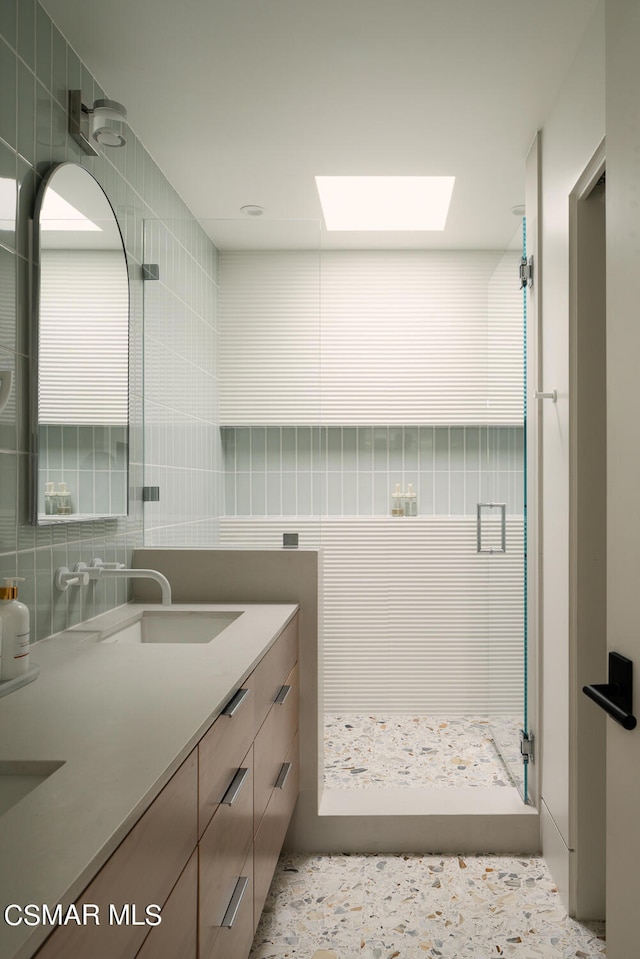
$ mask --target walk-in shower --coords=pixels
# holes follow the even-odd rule
[[[523,253],[523,232],[503,251],[371,250],[322,250],[317,223],[274,224],[262,219],[205,225],[219,247],[214,277],[218,301],[211,304],[211,345],[216,357],[215,375],[203,377],[203,387],[214,392],[213,402],[193,425],[203,462],[202,497],[208,523],[194,523],[191,543],[184,523],[178,532],[148,521],[145,544],[282,549],[284,536],[296,534],[300,548],[320,548],[323,554],[321,699],[324,716],[324,782],[326,790],[384,789],[402,786],[514,789],[527,796],[527,766],[522,762],[521,738],[527,734],[526,695],[525,317],[518,269]],[[145,284],[145,337],[170,322],[160,287]],[[153,457],[146,457],[145,485],[159,485],[180,470]],[[175,231],[157,221],[147,227],[150,263]],[[144,391],[150,414],[161,407],[162,380],[156,364]],[[150,454],[171,457],[150,416],[146,418]]]

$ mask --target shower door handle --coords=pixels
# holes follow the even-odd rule
[[[477,503],[477,552],[487,554],[502,553],[506,553],[506,503],[499,503],[490,502],[486,503]],[[501,509],[501,535],[500,540],[501,544],[500,548],[489,547],[485,549],[482,544],[482,510],[489,509]]]

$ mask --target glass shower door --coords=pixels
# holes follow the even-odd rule
[[[518,413],[506,424],[487,428],[485,453],[488,466],[482,491],[483,503],[478,505],[478,559],[486,564],[488,648],[488,719],[492,739],[503,761],[510,779],[527,803],[528,799],[527,765],[521,738],[528,733],[526,687],[527,653],[526,620],[526,408],[526,289],[519,297],[509,296],[510,307],[504,314],[503,335],[522,344],[522,378],[509,384],[496,380],[489,390],[508,389],[511,394],[510,408]],[[511,246],[522,244],[521,250],[508,253],[496,272],[496,289],[502,285],[501,271],[508,270],[509,282],[517,286],[517,256],[526,256],[525,220],[518,231]],[[495,343],[489,345],[488,356],[496,347]],[[499,299],[496,295],[495,304],[499,310]]]

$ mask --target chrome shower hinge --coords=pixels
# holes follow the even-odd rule
[[[525,288],[526,286],[533,287],[534,263],[533,256],[530,256],[528,260],[524,255],[519,263],[519,279],[521,288]]]
[[[529,762],[534,763],[534,736],[532,732],[527,733],[523,730],[520,730],[520,751],[523,763],[528,764]]]

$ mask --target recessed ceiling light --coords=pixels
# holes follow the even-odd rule
[[[525,208],[524,203],[511,207],[511,211],[514,216],[520,217],[524,217],[525,213]]]
[[[445,228],[455,177],[448,176],[315,176],[327,231],[441,231]]]
[[[254,217],[263,216],[264,210],[261,206],[257,205],[249,204],[250,205],[245,205],[240,208],[240,212],[244,215],[250,217]]]

